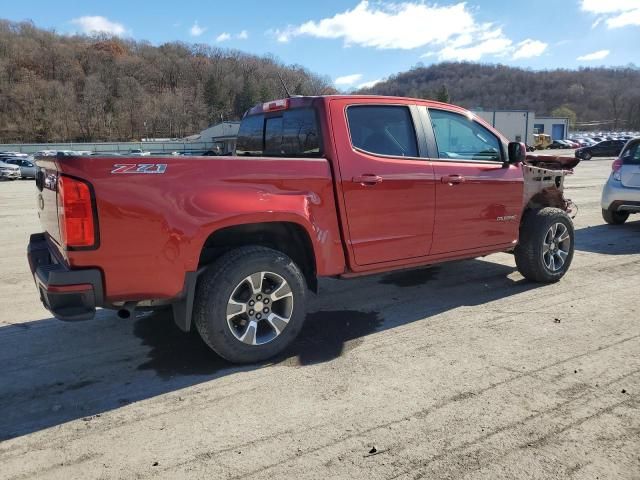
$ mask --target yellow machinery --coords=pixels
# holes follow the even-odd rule
[[[551,136],[547,134],[535,134],[533,135],[534,139],[534,146],[536,150],[546,149],[552,142]]]

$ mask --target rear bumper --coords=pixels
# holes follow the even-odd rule
[[[97,269],[70,269],[63,263],[57,260],[43,233],[31,235],[28,247],[28,258],[31,271],[43,305],[58,319],[68,321],[78,321],[93,318],[96,308],[104,303],[104,292],[101,272]]]
[[[618,181],[612,180],[611,175],[603,189],[601,204],[602,209],[614,211],[627,211],[633,213],[640,212],[640,188],[625,187]]]

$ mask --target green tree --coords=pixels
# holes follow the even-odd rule
[[[444,83],[436,93],[436,100],[442,102],[446,103],[450,103],[450,96],[446,85]]]
[[[550,114],[554,117],[560,117],[569,119],[569,125],[571,129],[575,128],[577,117],[576,113],[570,108],[566,105],[561,105],[563,106],[553,109]]]
[[[235,102],[235,109],[238,114],[241,115],[247,110],[256,105],[259,101],[259,93],[255,87],[252,81],[249,77],[244,78],[243,88],[236,97]]]

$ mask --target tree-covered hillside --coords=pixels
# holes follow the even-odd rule
[[[209,124],[225,119],[238,119],[247,108],[256,103],[285,96],[277,73],[282,75],[292,94],[318,94],[332,91],[329,80],[314,74],[299,66],[285,66],[274,58],[262,57],[200,45],[173,43],[155,46],[148,43],[109,37],[68,36],[36,28],[31,22],[17,23],[0,20],[0,143],[87,140],[126,140],[144,137],[180,137],[199,132]]]

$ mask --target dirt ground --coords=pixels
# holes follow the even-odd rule
[[[0,479],[181,478],[284,478],[301,479],[356,478],[509,479],[520,478],[639,479],[640,467],[640,216],[620,228],[602,224],[599,199],[611,160],[594,160],[580,164],[568,182],[567,195],[579,205],[575,263],[559,284],[544,286],[526,282],[517,272],[511,255],[502,254],[410,272],[394,273],[347,281],[322,280],[322,294],[313,299],[304,332],[292,348],[271,364],[238,368],[226,363],[207,350],[197,336],[180,333],[167,314],[140,315],[134,320],[121,320],[111,311],[100,311],[94,320],[73,324],[54,320],[39,303],[24,255],[29,233],[39,231],[35,205],[35,187],[31,181],[0,182]]]

